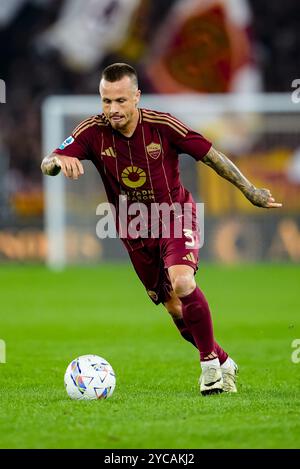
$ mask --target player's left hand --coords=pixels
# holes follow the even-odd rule
[[[253,205],[264,208],[278,208],[282,207],[282,203],[277,203],[269,190],[265,188],[260,189],[254,188],[254,190],[250,192],[247,196],[247,197],[251,202]]]

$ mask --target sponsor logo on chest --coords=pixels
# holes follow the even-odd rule
[[[146,174],[144,170],[136,166],[127,166],[123,171],[121,175],[122,180],[125,185],[131,188],[137,188],[143,186],[145,183],[147,178]]]

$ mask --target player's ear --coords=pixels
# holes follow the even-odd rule
[[[137,90],[136,92],[135,99],[135,105],[137,106],[140,100],[141,94],[141,90]]]

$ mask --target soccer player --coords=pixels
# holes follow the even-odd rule
[[[179,176],[178,155],[184,153],[209,166],[237,187],[251,203],[259,207],[270,208],[282,207],[280,203],[276,203],[269,189],[257,189],[225,155],[215,149],[209,141],[170,114],[139,108],[140,93],[136,72],[129,64],[116,63],[105,68],[101,77],[99,90],[104,113],[89,118],[80,123],[69,137],[51,155],[44,158],[41,165],[43,174],[53,176],[62,171],[67,178],[76,179],[85,173],[81,161],[87,158],[93,162],[101,176],[106,190],[108,201],[118,209],[119,196],[126,197],[127,203],[140,202],[147,205],[165,203],[171,206],[176,203],[182,206],[187,203],[195,207],[192,196],[182,185]],[[157,238],[145,235],[122,237],[136,272],[154,303],[163,305],[170,314],[181,335],[199,350],[202,373],[200,379],[200,391],[203,395],[224,392],[237,392],[236,379],[237,365],[214,339],[212,320],[209,306],[202,291],[196,284],[195,278],[198,262],[199,234],[195,217],[195,210],[192,210],[192,229],[183,229],[180,237],[172,232],[168,237],[162,236],[161,229]],[[174,216],[171,222],[172,228],[175,222]],[[122,226],[117,226],[119,233]]]

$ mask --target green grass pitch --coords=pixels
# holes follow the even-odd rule
[[[45,267],[5,266],[0,267],[1,302],[0,338],[6,342],[7,363],[0,365],[0,448],[151,448],[300,448],[300,365],[292,362],[292,341],[300,336],[300,266],[276,265],[260,265],[232,267],[201,265],[196,279],[209,301],[213,314],[216,338],[239,364],[238,394],[201,397],[198,390],[199,364],[197,351],[181,338],[165,310],[152,304],[130,265],[104,265],[97,268],[73,268],[60,273],[49,272]],[[106,401],[71,401],[64,390],[63,378],[68,363],[78,355],[91,353],[105,357],[114,367],[117,377],[115,394]]]

